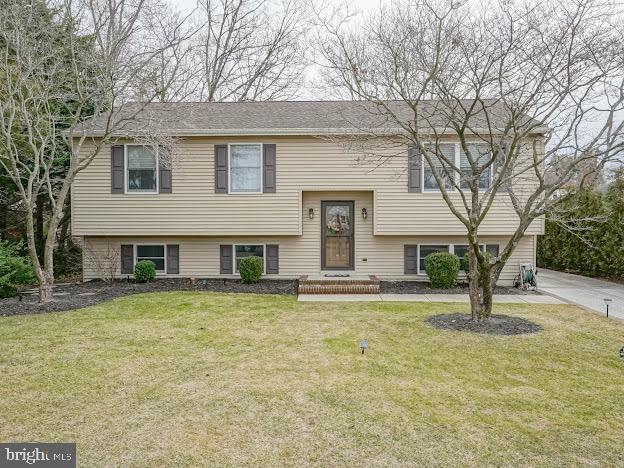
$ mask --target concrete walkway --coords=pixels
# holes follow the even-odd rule
[[[298,301],[307,302],[354,302],[361,301],[372,302],[376,301],[389,302],[450,302],[469,303],[469,296],[466,294],[360,294],[321,294],[317,295],[309,294],[303,294],[298,296]],[[494,295],[494,303],[549,304],[564,304],[565,302],[557,298],[547,295],[537,295],[528,294],[524,295]]]
[[[606,316],[605,298],[613,299],[609,306],[609,316],[624,319],[624,285],[603,280],[539,268],[537,277],[539,290],[543,293],[550,294],[569,303],[574,304]]]

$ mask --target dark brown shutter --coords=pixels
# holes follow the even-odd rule
[[[124,145],[115,145],[111,147],[111,194],[124,194]]]
[[[214,148],[215,172],[215,193],[228,193],[228,149],[227,145],[215,145]]]
[[[179,245],[167,245],[167,274],[179,274]]]
[[[418,193],[422,192],[421,182],[422,176],[422,158],[416,147],[409,147],[408,150],[408,192],[413,192]]]
[[[279,245],[266,245],[266,274],[279,274]]]
[[[220,245],[220,274],[233,274],[232,245]]]
[[[404,245],[404,274],[418,274],[418,255],[417,253],[418,249],[417,245]]]
[[[263,161],[263,193],[276,193],[276,144],[265,144],[263,147],[264,154]]]
[[[121,245],[121,274],[132,274],[134,265],[134,245]]]
[[[159,193],[172,193],[172,163],[171,158],[166,155],[163,147],[159,147]]]

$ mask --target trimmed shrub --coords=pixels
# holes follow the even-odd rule
[[[134,277],[136,282],[140,283],[144,283],[152,281],[156,275],[156,268],[154,262],[147,260],[142,260],[137,262],[134,269]]]
[[[446,289],[454,286],[459,272],[460,264],[459,258],[455,255],[447,252],[438,252],[427,255],[424,260],[425,266],[425,270],[429,278],[430,282],[432,288],[439,288]]]
[[[36,282],[36,278],[31,264],[28,258],[23,255],[23,242],[15,243],[7,241],[0,241],[0,298],[14,297],[17,293],[16,285],[23,284],[32,284]]]
[[[245,283],[257,283],[260,279],[263,272],[263,262],[262,258],[255,256],[248,256],[240,260],[239,267],[239,271],[241,279]]]
[[[12,284],[5,280],[1,279],[0,280],[0,299],[13,297],[16,296],[17,292],[17,288]]]

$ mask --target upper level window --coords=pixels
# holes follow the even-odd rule
[[[153,148],[147,146],[133,145],[126,146],[127,168],[127,192],[142,192],[153,193],[157,192],[157,156]]]
[[[440,177],[444,182],[446,190],[452,190],[452,169],[446,164],[436,155],[440,153],[446,158],[451,161],[455,161],[455,144],[439,144],[437,150],[431,148],[430,156],[434,163],[434,167]],[[439,188],[432,169],[423,156],[424,189],[437,191]]]
[[[470,145],[467,145],[472,159],[476,163],[478,167],[482,167],[491,161],[491,152],[488,145],[474,144]],[[469,190],[473,172],[469,162],[468,157],[460,144],[460,165],[461,175],[460,188]],[[492,167],[491,165],[483,171],[479,177],[478,186],[479,189],[486,189],[490,186],[491,178],[491,171]]]
[[[454,190],[457,184],[463,189],[469,189],[472,177],[473,170],[469,162],[468,155],[464,152],[459,143],[446,143],[444,144],[439,144],[436,151],[432,146],[429,154],[434,163],[434,167],[444,183],[446,190]],[[490,162],[491,156],[491,151],[489,145],[479,144],[470,144],[468,147],[471,158],[476,162],[477,166],[482,167]],[[432,170],[425,157],[423,155],[423,186],[425,191],[438,191],[439,188]],[[491,181],[492,165],[483,171],[479,177],[478,185],[479,189],[484,190],[490,186]],[[440,159],[437,154],[442,155],[460,169],[459,173],[451,168]]]
[[[262,192],[262,144],[233,144],[229,146],[229,158],[230,192],[237,193],[258,193]]]

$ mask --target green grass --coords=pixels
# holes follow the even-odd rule
[[[410,303],[298,303],[291,297],[197,293],[184,292],[132,296],[74,312],[0,318],[0,441],[76,441],[80,466],[307,465],[391,466],[404,465],[571,465],[624,466],[624,364],[616,354],[624,342],[624,324],[566,306],[496,305],[495,312],[521,316],[542,324],[544,331],[533,336],[495,337],[432,329],[423,320],[433,313],[467,311],[467,305]],[[363,357],[357,345],[365,335],[370,347]]]

